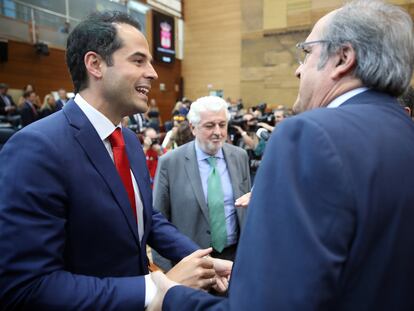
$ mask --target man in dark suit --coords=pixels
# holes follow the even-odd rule
[[[3,83],[0,83],[0,115],[4,116],[8,116],[13,114],[17,112],[17,108],[11,96],[7,94],[8,89],[8,85]]]
[[[39,115],[38,108],[35,104],[37,95],[34,91],[28,91],[23,94],[24,100],[23,106],[20,108],[21,122],[23,127],[28,125],[34,122],[39,119]]]
[[[245,229],[241,238],[230,285],[228,298],[220,299],[180,286],[174,286],[166,294],[162,310],[340,310],[414,310],[414,193],[412,189],[414,182],[414,124],[394,98],[403,93],[410,83],[414,64],[413,24],[409,15],[401,8],[380,1],[350,2],[319,20],[306,40],[297,46],[302,55],[296,74],[300,80],[299,95],[294,107],[297,112],[311,110],[283,121],[268,143],[254,187]],[[162,294],[173,285],[161,274],[156,274],[159,291],[158,301],[162,301]]]
[[[154,208],[160,211],[181,231],[203,248],[214,246],[213,257],[234,260],[240,233],[244,223],[244,216],[245,210],[235,208],[234,203],[237,198],[250,191],[251,186],[250,180],[248,156],[244,149],[226,143],[229,114],[225,100],[216,96],[205,96],[193,102],[187,116],[191,125],[195,140],[167,153],[160,158],[154,184]],[[219,169],[222,195],[221,207],[224,219],[222,225],[226,228],[219,228],[225,230],[225,243],[224,248],[219,248],[214,245],[214,227],[209,200],[209,177],[213,169],[207,160],[211,157],[215,157]],[[154,261],[165,269],[172,267],[163,261],[158,255],[154,253]],[[219,196],[218,192],[213,194]]]
[[[130,129],[136,132],[137,133],[142,133],[146,127],[147,123],[147,120],[145,120],[144,116],[142,113],[139,113],[129,116]]]
[[[62,88],[58,90],[58,94],[59,98],[56,102],[55,104],[56,108],[56,111],[61,110],[67,102],[68,98],[67,99],[67,94],[65,89]]]
[[[216,272],[224,279],[229,272],[229,263],[204,257],[212,250],[196,250],[200,247],[183,235],[159,213],[152,210],[152,198],[148,172],[141,146],[134,133],[120,126],[122,117],[147,110],[147,95],[157,74],[152,67],[148,44],[136,21],[122,12],[94,13],[78,25],[68,37],[67,50],[67,62],[77,94],[74,100],[69,101],[62,110],[21,130],[10,139],[0,153],[0,171],[0,310],[143,310],[154,296],[155,288],[149,275],[146,248],[147,243],[170,259],[181,262],[169,273],[170,277],[191,286],[207,289],[215,283]]]

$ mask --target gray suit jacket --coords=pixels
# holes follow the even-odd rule
[[[163,155],[159,160],[154,185],[154,209],[158,210],[183,233],[189,237],[201,247],[206,248],[211,246],[211,240],[209,218],[209,213],[202,187],[195,149],[195,142],[193,141]],[[247,152],[243,149],[229,144],[224,144],[223,148],[223,152],[232,184],[233,194],[235,199],[250,191],[251,187]],[[240,231],[243,228],[245,209],[237,209],[237,213]],[[169,269],[156,253],[154,255],[154,262],[162,268]]]

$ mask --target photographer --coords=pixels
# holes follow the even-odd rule
[[[250,173],[252,182],[253,182],[255,174],[257,170],[261,160],[261,152],[259,155],[256,151],[257,147],[261,145],[259,139],[256,134],[256,130],[258,129],[258,125],[257,120],[252,113],[246,113],[241,120],[236,119],[231,122],[231,126],[237,131],[239,139],[235,140],[235,145],[239,146],[247,151],[249,158]]]
[[[151,188],[153,185],[154,180],[158,162],[159,157],[167,151],[162,147],[160,143],[159,136],[155,129],[151,128],[144,129],[143,148],[146,158],[147,166],[150,174],[151,182]]]

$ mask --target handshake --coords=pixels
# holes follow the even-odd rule
[[[231,261],[214,258],[207,256],[211,253],[212,248],[198,250],[181,260],[178,264],[165,274],[158,271],[151,273],[151,277],[157,288],[157,292],[154,298],[147,308],[146,311],[157,311],[162,309],[162,303],[165,295],[170,288],[177,285],[182,285],[198,289],[207,290],[213,289],[219,293],[223,293],[227,290],[233,263]]]

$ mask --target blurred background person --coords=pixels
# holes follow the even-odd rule
[[[56,110],[55,100],[52,94],[47,94],[44,98],[44,100],[39,112],[39,117],[42,118],[47,116],[55,112]]]
[[[128,127],[132,130],[137,133],[142,133],[148,126],[148,121],[145,117],[145,114],[143,113],[136,113],[136,114],[129,116],[129,118]]]
[[[156,130],[156,132],[159,132],[160,130],[161,121],[159,107],[158,107],[155,99],[151,99],[149,103],[149,106],[147,111],[145,114],[145,115],[149,122],[148,127],[150,127]]]
[[[17,112],[17,107],[13,100],[13,98],[9,95],[8,94],[8,85],[4,83],[0,83],[0,115],[5,117],[16,114]]]
[[[146,157],[146,161],[150,176],[151,183],[151,187],[153,187],[154,180],[157,168],[158,162],[159,157],[164,154],[166,150],[162,147],[160,142],[159,135],[154,128],[149,127],[144,130],[143,135],[143,149]]]
[[[28,84],[23,87],[22,94],[19,98],[17,104],[17,105],[19,109],[23,107],[26,100],[24,96],[27,92],[35,92],[35,90],[32,84]],[[41,102],[39,96],[36,95],[36,97],[33,102],[33,104],[37,107],[35,108],[40,108],[41,106]]]
[[[58,91],[58,94],[59,98],[56,102],[56,109],[57,111],[62,109],[65,104],[67,103],[68,99],[66,90],[62,88],[61,87]]]
[[[191,127],[188,121],[182,121],[178,126],[175,137],[175,143],[177,147],[178,147],[194,140],[194,135],[193,135]]]
[[[414,90],[412,86],[410,86],[406,92],[398,98],[399,103],[403,106],[407,113],[411,118],[413,118],[414,98]]]
[[[167,131],[165,136],[162,142],[162,147],[167,149],[168,150],[175,149],[177,146],[175,139],[179,125],[186,120],[185,116],[177,114],[173,116],[172,123],[173,125],[171,129]]]
[[[23,127],[28,125],[34,122],[39,119],[39,113],[37,107],[35,103],[38,97],[34,91],[28,91],[23,95],[24,99],[24,102],[21,109],[20,108],[21,122]]]

